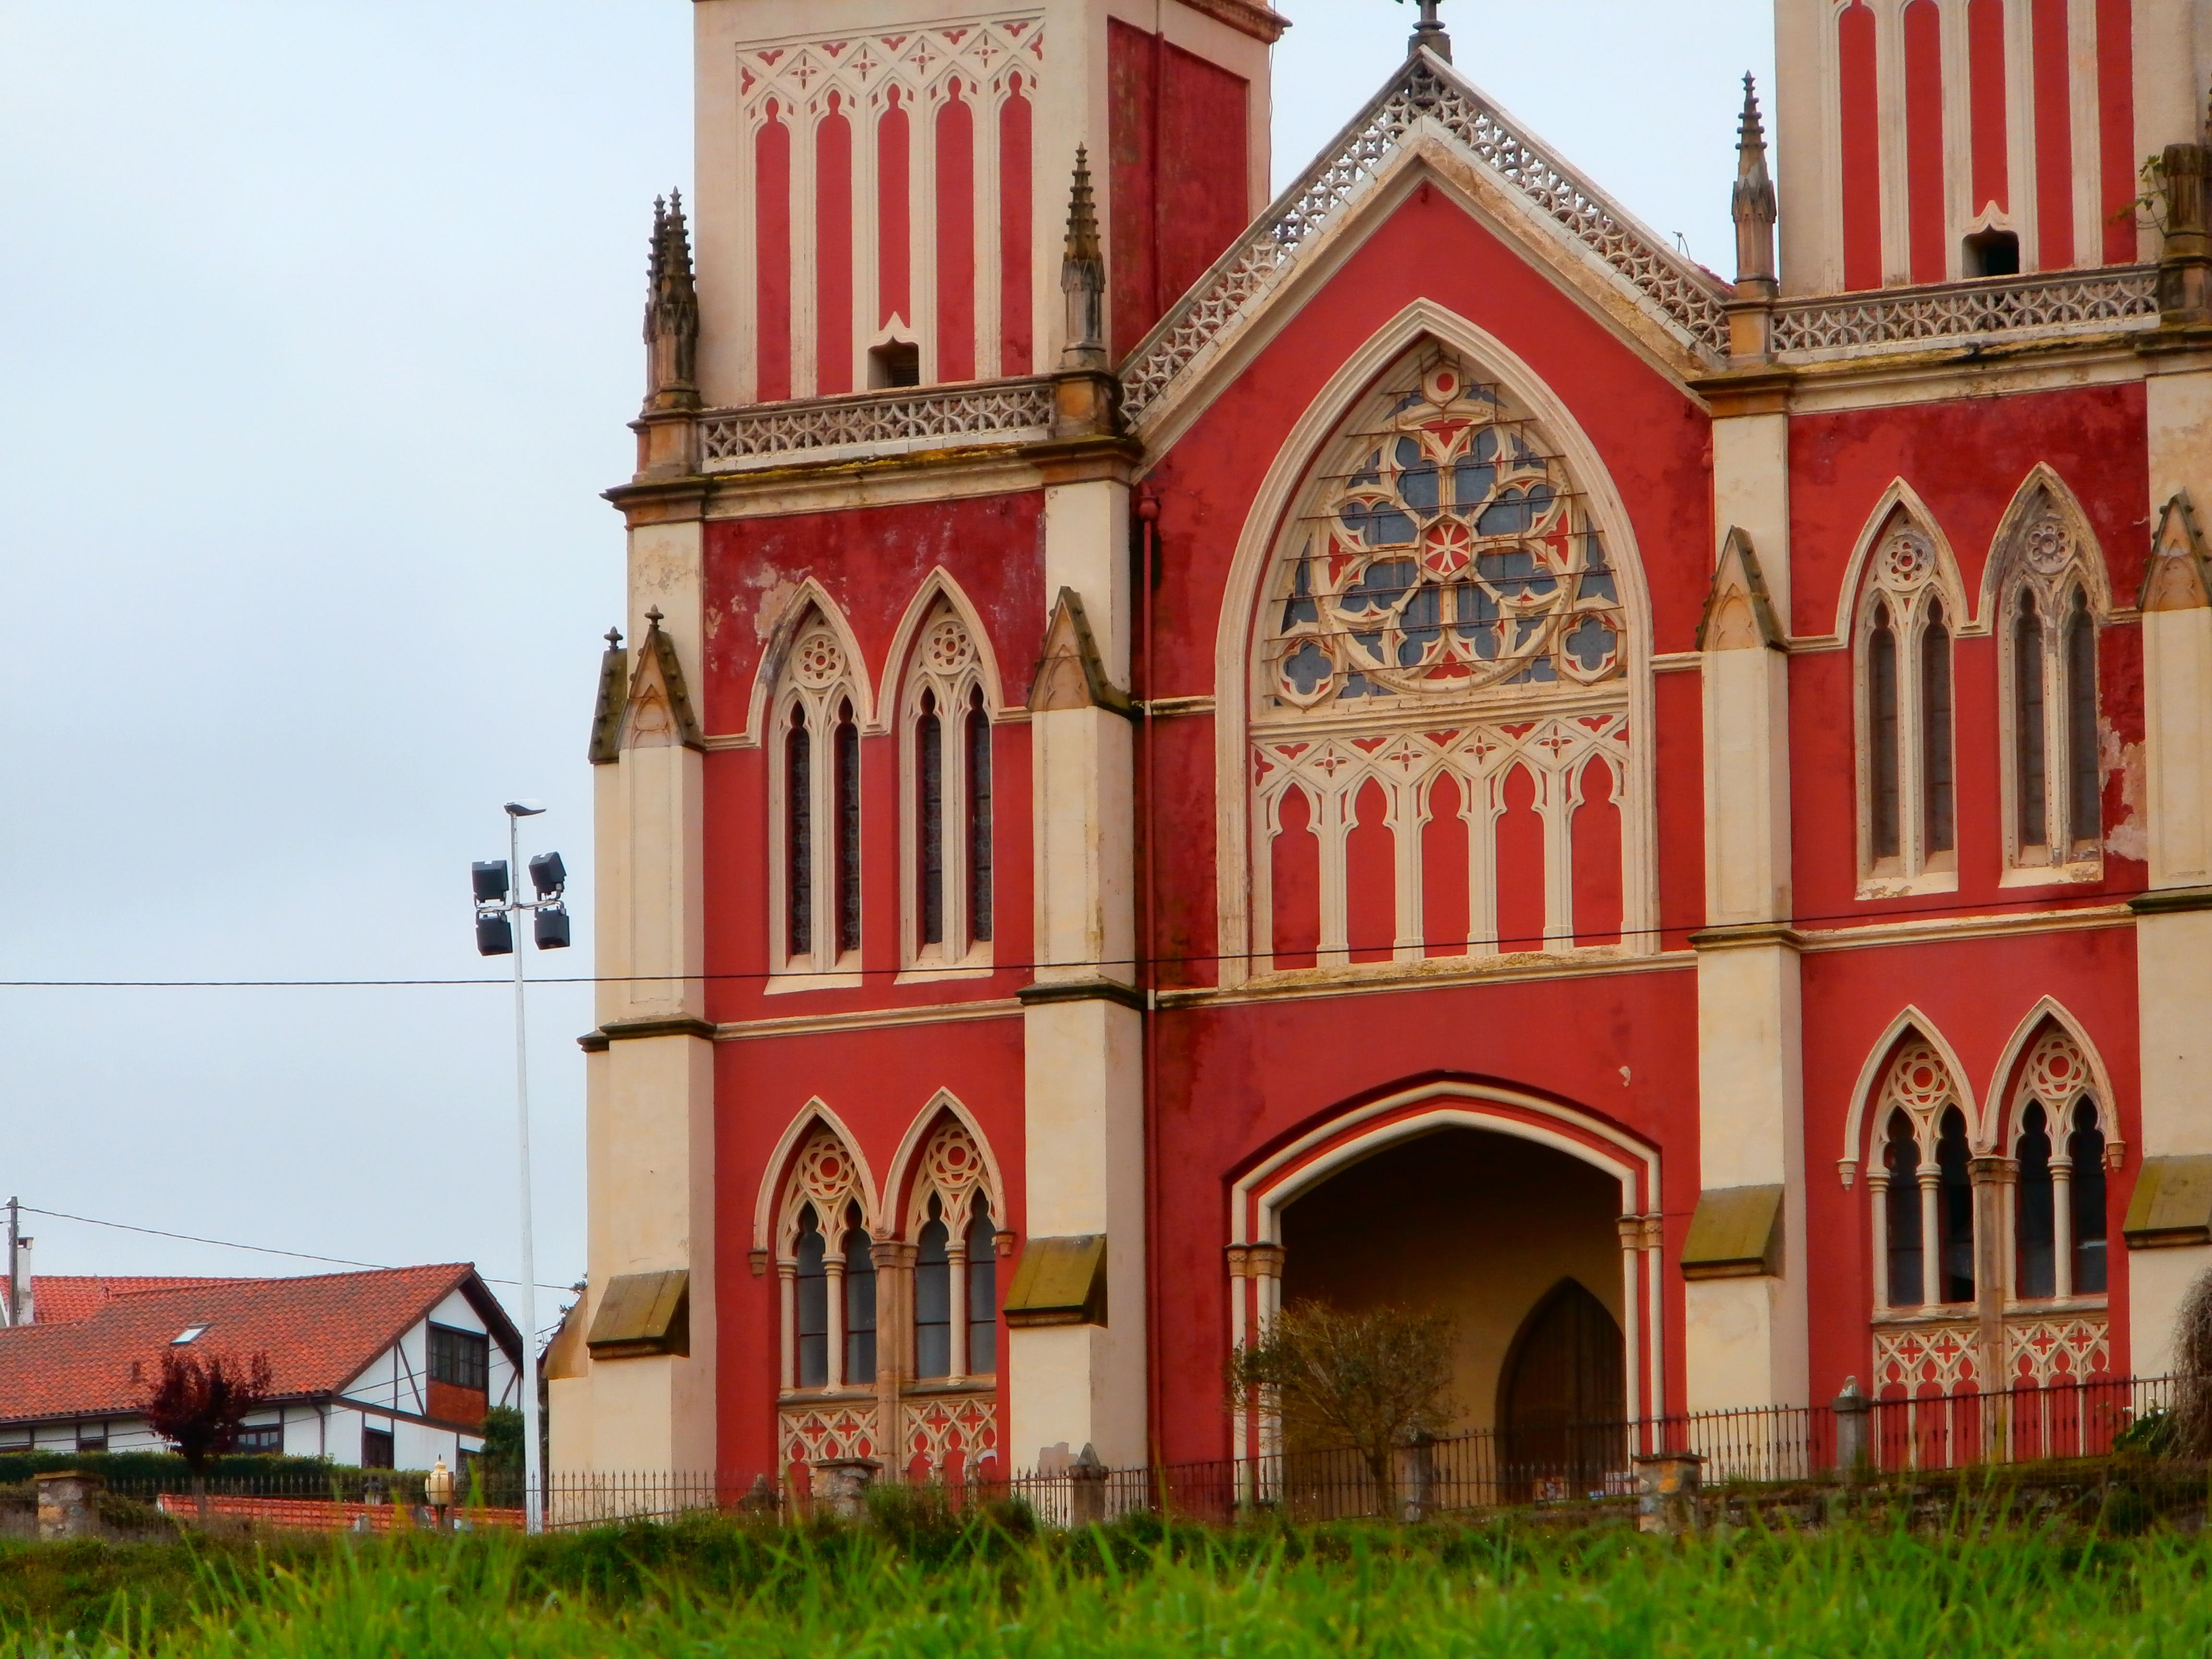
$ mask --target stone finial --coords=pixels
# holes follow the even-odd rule
[[[1767,167],[1766,145],[1753,76],[1744,76],[1744,101],[1740,118],[1738,177],[1733,187],[1731,206],[1737,237],[1737,281],[1739,287],[1753,283],[1771,286],[1776,281],[1775,235],[1778,210],[1776,193]]]
[[[1060,283],[1066,304],[1066,339],[1060,362],[1063,369],[1104,370],[1109,365],[1104,334],[1105,270],[1086,148],[1079,145],[1073,172]]]
[[[1419,15],[1408,41],[1408,57],[1425,48],[1444,61],[1451,62],[1452,55],[1450,39],[1438,15],[1439,0],[1418,0]]]
[[[672,191],[669,198],[655,198],[643,336],[648,352],[647,411],[692,409],[701,404],[696,381],[696,359],[700,314],[680,191]]]

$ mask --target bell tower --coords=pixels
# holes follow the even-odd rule
[[[1064,344],[1057,280],[1066,182],[1081,145],[1097,166],[1109,282],[1107,326],[1113,355],[1124,353],[1267,201],[1269,46],[1286,24],[1258,0],[1022,0],[982,12],[926,0],[702,0],[695,6],[702,395],[710,407],[1022,375],[1050,369]]]
[[[2200,0],[1776,0],[1783,293],[1805,295],[2130,264],[2155,257],[2155,231],[2135,208],[2141,165],[2170,143],[2194,141],[2212,63],[2212,10]]]

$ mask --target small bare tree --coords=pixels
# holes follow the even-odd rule
[[[204,1359],[172,1349],[163,1353],[158,1379],[149,1387],[143,1407],[152,1431],[175,1446],[191,1473],[200,1524],[204,1528],[209,1517],[204,1469],[209,1461],[230,1450],[236,1443],[244,1419],[267,1401],[272,1388],[272,1370],[265,1353],[258,1352],[245,1363],[216,1352]]]
[[[1279,1415],[1287,1443],[1297,1449],[1346,1446],[1360,1455],[1387,1514],[1393,1509],[1393,1466],[1395,1452],[1447,1428],[1455,1410],[1452,1397],[1454,1328],[1448,1317],[1390,1306],[1347,1312],[1315,1300],[1299,1300],[1281,1310],[1261,1336],[1240,1346],[1231,1356],[1228,1378],[1232,1403],[1248,1403],[1255,1395]]]

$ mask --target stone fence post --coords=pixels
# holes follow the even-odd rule
[[[1682,1450],[1637,1455],[1633,1460],[1638,1474],[1638,1529],[1643,1533],[1675,1534],[1695,1530],[1698,1525],[1704,1455]]]
[[[38,1535],[42,1540],[96,1537],[99,1533],[97,1499],[106,1483],[100,1475],[75,1471],[62,1471],[33,1474],[37,1503]]]
[[[867,1517],[866,1494],[883,1466],[877,1459],[854,1457],[824,1461],[814,1465],[815,1494],[831,1515],[848,1520],[860,1521]]]
[[[1863,1478],[1870,1465],[1870,1401],[1861,1393],[1855,1376],[1847,1378],[1844,1387],[1833,1403],[1836,1425],[1836,1462],[1838,1473],[1848,1481]]]
[[[1106,1480],[1109,1473],[1091,1444],[1086,1442],[1080,1453],[1069,1466],[1066,1474],[1070,1484],[1070,1526],[1079,1527],[1103,1522],[1106,1518]]]

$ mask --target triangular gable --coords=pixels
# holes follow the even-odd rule
[[[680,745],[697,749],[704,748],[703,735],[692,706],[674,644],[662,629],[658,609],[648,613],[648,631],[638,648],[638,659],[629,684],[619,724],[617,749]]]
[[[1079,595],[1071,588],[1062,587],[1048,627],[1042,655],[1027,702],[1031,714],[1097,707],[1127,714],[1132,711],[1131,699],[1109,680]]]
[[[2195,522],[2191,502],[2185,489],[2172,497],[2161,511],[2137,605],[2144,613],[2198,608],[2212,604],[2212,563],[2208,563],[2206,546]]]
[[[1729,356],[1728,284],[1680,254],[1548,149],[1448,64],[1424,48],[1413,53],[1390,82],[1164,317],[1125,361],[1121,370],[1125,419],[1142,430],[1151,412],[1176,400],[1170,395],[1247,334],[1268,303],[1421,148],[1436,147],[1482,184],[1482,196],[1498,205],[1504,224],[1542,263],[1558,268],[1563,257],[1582,278],[1574,285],[1602,296],[1604,313],[1686,374],[1723,368]]]
[[[1701,651],[1763,647],[1778,650],[1786,649],[1785,637],[1777,620],[1754,549],[1747,533],[1732,526],[1724,543],[1696,636],[1696,647]]]

